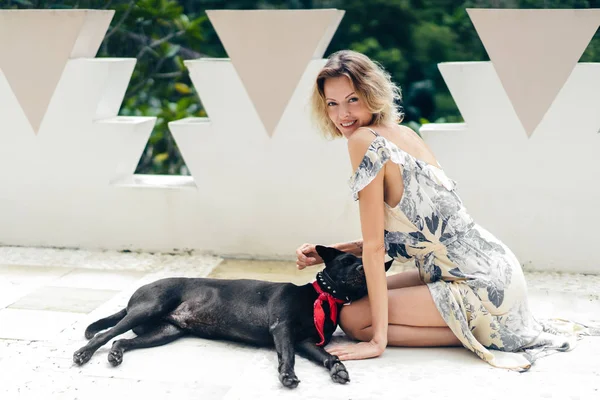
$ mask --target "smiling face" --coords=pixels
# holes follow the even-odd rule
[[[370,125],[374,115],[369,111],[365,102],[355,90],[350,80],[347,76],[343,75],[337,77],[327,78],[324,83],[323,90],[325,97],[327,112],[330,119],[339,131],[347,138],[359,127]]]

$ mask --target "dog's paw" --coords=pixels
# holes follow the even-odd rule
[[[337,383],[344,384],[350,381],[349,375],[348,372],[345,367],[341,362],[336,362],[330,369],[330,375],[333,381]]]
[[[111,350],[108,355],[108,359],[109,363],[113,366],[117,366],[121,364],[123,360],[123,351],[120,349],[111,349]]]
[[[74,363],[81,366],[82,365],[88,362],[91,358],[93,354],[94,353],[90,350],[89,350],[84,347],[74,353],[73,358]]]
[[[291,373],[280,373],[279,378],[281,382],[285,387],[290,388],[296,388],[300,381],[293,372]]]

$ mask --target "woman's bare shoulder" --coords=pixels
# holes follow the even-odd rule
[[[400,148],[414,157],[422,160],[430,164],[439,165],[433,152],[419,134],[409,127],[404,125],[395,125],[392,127],[388,127],[386,133],[387,133],[386,137]]]
[[[376,137],[371,130],[367,127],[359,127],[348,139],[347,145],[351,160],[353,169],[356,169],[364,157],[367,151]]]

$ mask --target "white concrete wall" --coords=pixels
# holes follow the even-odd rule
[[[325,39],[315,36],[312,44],[304,43],[307,64],[276,128],[266,132],[238,74],[229,60],[206,60],[187,63],[210,119],[187,119],[175,122],[170,126],[193,177],[139,176],[132,175],[154,125],[154,118],[118,117],[118,112],[136,60],[77,58],[65,59],[62,72],[37,131],[27,117],[24,107],[12,90],[10,80],[26,78],[0,76],[0,244],[10,245],[163,251],[194,250],[222,255],[279,258],[291,258],[297,245],[307,241],[327,243],[360,237],[356,209],[346,184],[351,169],[343,141],[330,142],[318,136],[308,116],[307,100],[315,75],[324,62],[317,53],[323,52],[344,12],[330,10],[317,12]],[[287,11],[281,17],[300,24],[311,19],[310,13],[301,12],[298,21]],[[63,14],[47,12],[44,17],[52,20],[45,25],[66,23]],[[254,13],[262,19],[277,18],[281,14]],[[81,37],[91,30],[84,27],[79,30],[73,28]],[[36,12],[32,21],[40,20],[40,12]],[[319,57],[310,61],[314,51]],[[72,46],[79,42],[74,35]]]
[[[600,176],[600,96],[600,64],[578,64],[531,137],[526,134],[503,88],[491,62],[440,63],[440,70],[467,124],[430,124],[422,127],[421,134],[437,156],[447,174],[458,182],[458,192],[476,221],[496,235],[512,249],[523,264],[533,269],[600,273],[600,259],[597,242],[600,223],[600,188],[597,181]]]
[[[79,59],[68,62],[38,135],[33,133],[4,81],[0,79],[3,106],[0,113],[5,129],[0,130],[0,187],[0,243],[10,245],[155,250],[166,251],[189,249],[226,255],[250,255],[258,257],[291,257],[296,246],[305,241],[325,243],[359,237],[358,221],[346,182],[351,170],[343,141],[326,141],[317,135],[307,114],[306,100],[315,75],[324,61],[316,60],[310,65],[272,138],[266,135],[231,64],[226,60],[194,62],[192,72],[212,119],[206,121],[186,120],[175,122],[171,128],[194,177],[137,177],[132,175],[154,123],[152,118],[116,117],[116,108],[102,101],[120,102],[133,67],[133,60]]]
[[[169,124],[192,177],[136,176],[133,172],[154,125],[154,118],[118,117],[118,111],[136,61],[128,59],[71,58],[67,60],[39,127],[35,130],[0,67],[0,244],[11,245],[159,251],[193,250],[230,256],[250,256],[262,258],[291,258],[295,247],[306,241],[328,243],[360,237],[357,206],[351,199],[346,181],[352,172],[343,140],[330,142],[320,138],[308,119],[307,98],[315,76],[324,61],[316,58],[309,62],[275,129],[266,131],[241,79],[229,59],[188,61],[191,76],[210,118],[189,118]],[[439,66],[467,125],[423,126],[422,133],[449,175],[458,181],[461,196],[477,221],[509,245],[525,265],[538,269],[600,273],[595,243],[600,214],[595,208],[600,197],[596,184],[600,164],[597,160],[600,122],[600,67],[596,64],[578,64],[531,138],[525,133],[491,63],[452,63]]]

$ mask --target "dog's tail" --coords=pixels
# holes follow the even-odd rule
[[[88,340],[94,337],[96,333],[106,329],[114,326],[121,320],[125,317],[127,313],[126,309],[123,309],[118,312],[108,317],[99,320],[93,323],[88,326],[85,332],[85,336]]]

